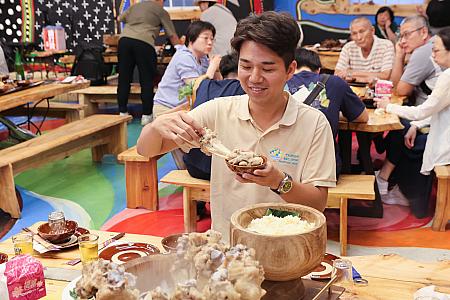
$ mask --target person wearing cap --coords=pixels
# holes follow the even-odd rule
[[[231,11],[225,6],[221,4],[217,3],[217,0],[201,0],[195,2],[199,7],[202,12],[200,18],[200,20],[212,23],[216,30],[215,40],[211,54],[217,54],[223,56],[227,54],[231,50],[231,46],[230,41],[234,34],[236,28],[237,22]]]

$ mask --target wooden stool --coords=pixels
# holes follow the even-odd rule
[[[161,156],[151,158],[147,158],[138,154],[137,152],[136,145],[123,152],[118,155],[118,161],[125,163],[126,191],[126,200],[128,208],[137,208],[142,207],[151,210],[158,210],[158,186],[157,161]]]
[[[434,218],[432,228],[435,231],[445,231],[447,223],[450,219],[450,164],[445,166],[437,166],[434,168],[438,181],[437,193],[436,206]]]

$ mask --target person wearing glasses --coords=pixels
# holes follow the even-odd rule
[[[213,78],[220,62],[220,56],[212,56],[211,61],[207,55],[211,53],[216,32],[214,27],[210,22],[196,21],[190,24],[187,29],[186,35],[185,45],[174,47],[177,49],[168,66],[159,84],[154,99],[154,112],[157,117],[166,111],[186,102],[186,98],[179,100],[178,96],[178,92],[181,87],[192,82],[196,78],[204,74],[209,78]]]
[[[437,33],[432,50],[432,58],[437,64],[446,69],[438,78],[435,86],[432,92],[428,97],[425,102],[417,106],[402,106],[389,103],[389,99],[375,99],[377,106],[384,109],[388,112],[410,120],[422,120],[431,117],[429,134],[426,143],[420,172],[425,175],[429,175],[435,166],[450,164],[450,89],[448,88],[450,85],[450,28],[445,28]],[[414,135],[409,139],[405,140],[407,149],[414,149],[416,142],[416,136]],[[411,122],[411,128],[415,127],[414,122]],[[426,209],[426,205],[423,205],[423,209]]]
[[[401,119],[405,129],[394,131],[390,131],[383,141],[383,147],[386,151],[386,158],[380,171],[376,173],[376,179],[382,199],[386,204],[397,204],[411,207],[413,213],[418,217],[426,216],[426,209],[429,194],[428,187],[431,187],[432,180],[420,174],[420,170],[427,137],[426,131],[431,119],[427,118],[411,122]],[[434,38],[430,34],[428,20],[422,16],[416,15],[405,18],[400,25],[400,38],[396,45],[396,52],[391,79],[398,95],[403,96],[408,96],[409,104],[415,106],[423,104],[434,89],[437,79],[441,72],[441,68],[432,59],[432,50]],[[410,53],[409,61],[405,67],[405,56]],[[389,184],[395,187],[388,193],[392,196],[387,196]],[[406,198],[401,191],[406,192]]]
[[[340,77],[349,81],[354,81],[371,83],[376,79],[389,79],[392,69],[394,53],[394,45],[388,40],[379,38],[375,36],[375,31],[369,19],[362,17],[358,17],[351,22],[350,27],[350,33],[352,41],[344,45],[335,69],[335,75]]]

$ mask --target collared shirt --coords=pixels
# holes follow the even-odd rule
[[[248,109],[249,101],[248,95],[234,96],[217,98],[201,105],[189,112],[192,117],[202,125],[214,130],[224,145],[230,149],[241,149],[250,150],[265,155],[281,170],[291,175],[294,181],[316,186],[335,187],[335,161],[333,139],[330,126],[325,116],[317,110],[299,102],[290,95],[283,117],[268,129],[264,131],[260,129],[253,119]],[[271,202],[285,202],[282,198],[267,187],[254,184],[242,184],[235,179],[235,174],[228,169],[224,160],[213,155],[212,161],[211,180],[211,200],[212,228],[221,232],[225,241],[229,239],[230,217],[235,211],[247,205]]]
[[[154,47],[155,43],[155,39],[158,37],[161,27],[165,29],[166,36],[170,37],[176,34],[175,28],[167,11],[165,10],[158,4],[153,1],[144,1],[133,5],[122,14],[119,16],[119,20],[125,23],[125,26],[120,36],[137,39],[147,43]]]
[[[394,45],[390,40],[382,39],[375,36],[371,51],[367,58],[363,56],[361,48],[353,41],[349,42],[345,44],[340,54],[338,62],[336,66],[336,70],[343,70],[350,69],[358,71],[375,72],[381,72],[392,69],[394,60]]]
[[[184,79],[195,78],[206,73],[209,65],[209,61],[206,55],[201,58],[199,63],[190,50],[184,45],[180,46],[175,46],[177,50],[171,60],[158,86],[157,92],[154,97],[154,103],[162,105],[171,108],[175,107],[185,102],[186,98],[179,100],[178,95],[178,90],[185,85]]]

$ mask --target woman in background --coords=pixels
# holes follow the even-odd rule
[[[394,13],[390,7],[384,6],[379,9],[376,14],[375,19],[376,23],[374,25],[375,31],[375,35],[380,38],[385,39],[390,39],[395,45],[397,38],[398,25],[394,21]]]

